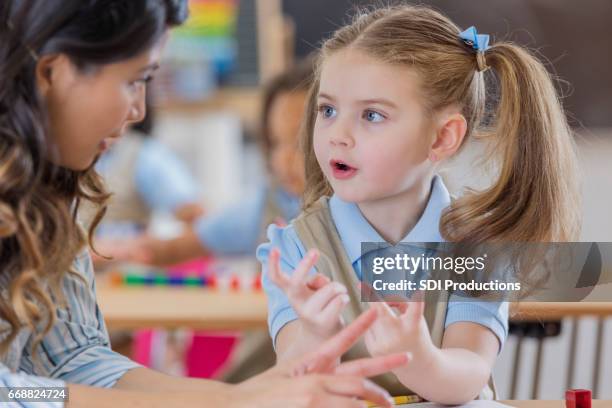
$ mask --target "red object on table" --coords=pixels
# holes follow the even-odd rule
[[[218,285],[218,283],[217,279],[215,275],[210,275],[207,279],[206,277],[207,286],[211,288],[212,289],[216,289]]]
[[[258,274],[254,277],[253,282],[253,289],[256,291],[261,291],[262,289],[261,274]]]
[[[240,278],[237,276],[235,275],[231,277],[230,282],[230,288],[235,291],[236,291],[240,290],[241,286]]]
[[[571,389],[566,391],[565,396],[566,404],[566,408],[591,408],[592,395],[591,390],[581,389]]]

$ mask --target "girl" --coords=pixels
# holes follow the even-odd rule
[[[473,28],[463,32],[443,15],[425,7],[396,6],[358,15],[353,23],[336,31],[322,46],[316,78],[309,97],[304,138],[307,181],[304,212],[288,227],[269,226],[269,243],[259,247],[258,257],[264,266],[264,287],[269,297],[269,327],[280,361],[316,348],[369,306],[359,301],[361,242],[411,242],[563,241],[575,239],[578,227],[573,142],[550,76],[540,62],[523,48],[503,41],[488,47],[488,36],[478,35]],[[414,362],[378,380],[393,394],[415,393],[426,399],[446,404],[459,404],[479,396],[492,398],[491,369],[507,335],[507,303],[448,300],[443,293],[438,298],[405,304],[399,316],[383,302],[372,304],[382,315],[362,344],[352,350],[345,358],[406,350],[414,354]],[[436,171],[438,164],[457,153],[469,137],[486,130],[501,164],[495,184],[483,192],[471,191],[453,201]],[[489,69],[498,81],[499,98],[491,117],[485,117],[485,72]],[[316,264],[317,274],[308,278],[309,269]],[[293,272],[289,278],[280,269]]]
[[[365,368],[359,365],[337,366],[333,359],[371,325],[377,314],[371,313],[330,342],[316,354],[275,368],[236,387],[208,381],[172,378],[141,367],[111,351],[105,326],[95,300],[95,288],[85,235],[75,220],[81,201],[103,204],[107,196],[92,166],[97,156],[111,145],[129,124],[141,121],[144,116],[145,85],[158,65],[160,53],[169,27],[181,23],[186,17],[186,1],[171,0],[3,0],[0,6],[0,387],[68,387],[70,407],[145,406],[153,407],[200,406],[206,401],[211,406],[254,406],[286,404],[308,406],[360,406],[353,397],[372,399],[384,405],[389,404],[384,391],[363,379],[367,375],[383,372],[408,362],[405,353],[365,362]],[[63,402],[49,403],[40,406],[62,406]],[[29,403],[16,399],[18,407]]]

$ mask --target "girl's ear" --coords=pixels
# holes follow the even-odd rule
[[[35,71],[37,87],[40,95],[44,98],[48,96],[51,90],[59,85],[64,85],[74,77],[74,68],[68,57],[62,54],[43,55],[38,59]]]
[[[438,123],[434,141],[430,149],[430,160],[435,162],[449,158],[454,155],[461,145],[467,130],[467,121],[463,115],[457,112],[441,116]]]

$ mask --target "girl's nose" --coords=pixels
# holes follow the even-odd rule
[[[333,146],[352,147],[354,144],[354,140],[348,127],[337,126],[335,129],[330,129],[331,136],[330,138],[330,142]]]

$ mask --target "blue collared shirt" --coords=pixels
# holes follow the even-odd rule
[[[143,140],[136,157],[133,175],[134,185],[142,199],[151,210],[163,212],[173,212],[178,206],[199,201],[199,189],[197,183],[185,165],[170,149],[153,137]],[[113,164],[117,149],[121,148],[120,142],[101,157],[96,165],[96,170],[103,176]],[[133,134],[129,134],[124,137],[141,137]]]
[[[306,250],[292,225],[282,228],[271,224],[268,228],[269,242],[261,245],[257,250],[257,257],[263,266],[263,287],[268,297],[268,324],[271,337],[275,340],[278,333],[283,326],[298,318],[282,290],[272,283],[267,276],[268,256],[272,248],[278,248],[281,254],[280,265],[283,271],[291,274],[305,254]],[[384,242],[384,240],[365,218],[356,204],[343,201],[334,194],[329,201],[330,212],[348,257],[358,277],[361,277],[361,242]],[[477,323],[490,329],[500,341],[500,351],[508,333],[508,302],[472,301],[454,301],[451,295],[444,327],[460,321]],[[438,227],[443,210],[451,204],[451,197],[441,178],[436,175],[433,180],[430,196],[424,212],[416,224],[402,240],[402,242],[444,242]]]
[[[248,199],[238,203],[221,211],[217,214],[200,218],[195,225],[195,231],[202,245],[217,255],[252,255],[261,241],[263,233],[262,227],[267,195],[270,187],[260,187],[257,192]],[[299,214],[301,206],[300,198],[280,188],[276,188],[273,193],[275,203],[281,212],[284,219],[287,223]]]
[[[68,274],[64,277],[63,288],[67,305],[63,307],[57,306],[56,323],[35,350],[36,356],[32,355],[31,348],[34,335],[27,329],[22,329],[9,347],[9,352],[0,358],[0,387],[65,387],[67,383],[71,383],[102,387],[112,387],[128,370],[142,366],[111,350],[109,339],[102,315],[96,302],[94,276],[89,252],[85,249],[75,260],[72,266],[81,278]],[[46,408],[51,407],[61,407],[64,403],[54,402],[40,402],[32,403],[22,402],[15,406]],[[3,326],[7,323],[0,319]]]

